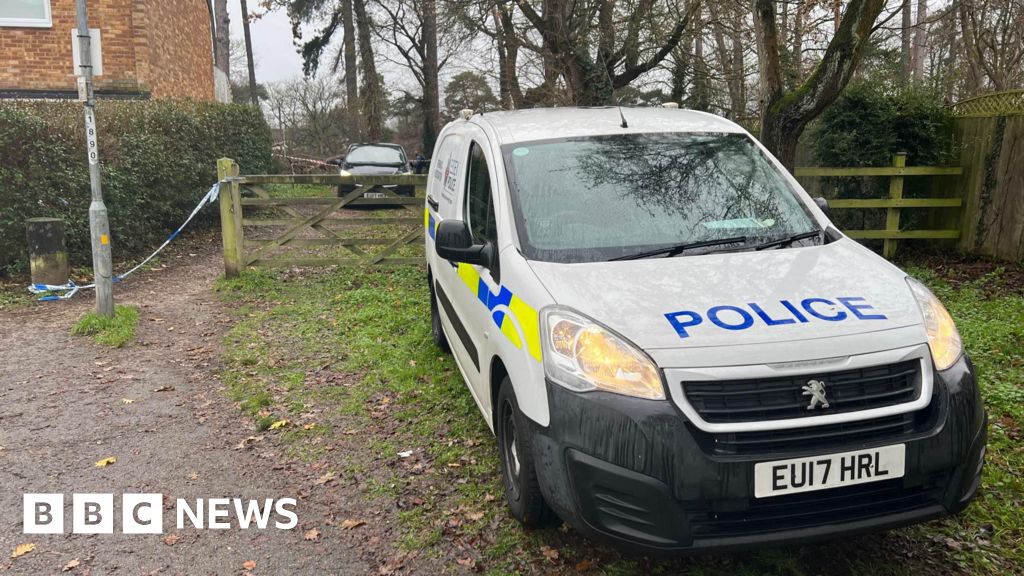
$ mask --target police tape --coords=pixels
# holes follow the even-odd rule
[[[123,274],[117,275],[111,281],[116,283],[121,281],[141,268],[150,261],[168,246],[183,230],[206,205],[214,203],[219,197],[220,182],[216,182],[208,191],[198,203],[186,219],[157,249],[141,262]],[[33,294],[44,294],[37,300],[42,301],[53,301],[70,299],[81,290],[95,288],[95,284],[77,285],[72,279],[65,285],[33,284],[29,285],[28,291]],[[61,291],[61,294],[54,294]]]
[[[290,161],[298,162],[302,162],[309,163],[320,166],[334,166],[327,162],[321,160],[308,158],[290,156],[282,153],[274,152],[273,155]]]

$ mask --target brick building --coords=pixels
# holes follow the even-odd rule
[[[96,94],[101,97],[145,98],[191,98],[199,100],[213,100],[215,96],[211,7],[208,0],[88,0],[90,28],[98,29],[101,54],[101,68],[95,78]],[[77,96],[76,80],[73,68],[73,31],[76,27],[76,0],[0,0],[0,98],[72,98]]]

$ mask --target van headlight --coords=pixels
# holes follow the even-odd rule
[[[601,390],[645,399],[665,399],[665,392],[659,372],[652,360],[637,347],[596,322],[576,312],[560,307],[549,307],[542,312],[543,340],[544,347],[543,362],[547,377],[558,384],[575,391]]]
[[[914,296],[921,311],[935,368],[940,371],[948,369],[957,361],[963,352],[962,341],[951,315],[935,295],[923,284],[913,278],[907,277],[907,282]]]

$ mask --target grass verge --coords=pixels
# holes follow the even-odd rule
[[[1018,471],[1024,459],[1019,424],[1024,415],[1024,298],[1018,287],[989,288],[1002,278],[998,270],[968,282],[951,283],[928,267],[910,270],[932,287],[953,313],[976,364],[991,421],[989,461],[980,498],[962,516],[895,531],[815,545],[670,560],[628,556],[583,538],[565,526],[525,532],[506,512],[495,443],[451,359],[434,348],[430,340],[428,294],[422,268],[402,267],[391,269],[251,271],[217,285],[224,299],[233,303],[237,322],[227,338],[223,379],[233,399],[264,428],[283,419],[296,423],[280,434],[297,458],[327,464],[341,476],[359,481],[366,499],[384,503],[397,516],[397,547],[420,554],[456,572],[467,569],[490,574],[716,574],[733,576],[763,574],[1024,574],[1024,485]]]
[[[73,335],[90,336],[97,344],[118,348],[123,346],[134,338],[139,316],[139,309],[134,306],[123,306],[117,305],[113,318],[100,315],[94,311],[85,314],[71,329]]]

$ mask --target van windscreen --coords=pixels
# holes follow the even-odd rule
[[[591,262],[625,257],[660,248],[692,243],[711,244],[685,251],[682,256],[712,251],[741,249],[817,230],[816,224],[783,177],[746,134],[734,133],[652,133],[616,135],[518,143],[502,148],[521,245],[528,259],[561,262]],[[744,242],[716,246],[714,241],[742,237]]]

